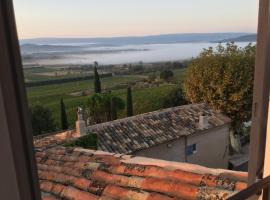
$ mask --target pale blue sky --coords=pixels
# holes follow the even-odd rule
[[[206,32],[256,32],[258,5],[258,0],[14,0],[15,11],[19,35],[20,38],[44,37],[89,37],[112,36],[145,35],[154,34],[177,33]]]

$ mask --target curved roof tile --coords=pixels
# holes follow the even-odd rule
[[[130,156],[99,151],[89,150],[78,148],[55,147],[40,152],[36,152],[36,157],[38,165],[38,172],[43,200],[67,199],[82,200],[108,200],[112,199],[145,200],[185,200],[208,199],[219,200],[224,199],[247,187],[247,183],[239,178],[247,175],[246,173],[212,169],[190,164],[178,163]]]

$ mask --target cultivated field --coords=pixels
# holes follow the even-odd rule
[[[30,104],[34,104],[39,103],[47,107],[51,110],[56,121],[59,126],[60,116],[60,99],[63,98],[66,106],[66,109],[70,126],[75,126],[76,116],[76,108],[85,104],[90,95],[93,93],[93,80],[85,80],[81,81],[77,81],[65,83],[33,87],[27,88],[28,99]],[[102,87],[103,90],[111,90],[116,95],[126,101],[126,87],[129,85],[133,85],[133,99],[134,113],[137,114],[148,112],[161,109],[163,100],[177,85],[165,83],[148,87],[136,87],[136,83],[144,83],[148,79],[148,74],[140,74],[138,75],[121,75],[101,79]],[[38,81],[55,79],[54,69],[49,69],[34,69],[25,72],[25,78],[34,81]],[[185,73],[185,69],[174,70],[175,80],[179,83],[183,78]],[[119,114],[119,117],[125,117],[125,110]],[[87,91],[87,94],[81,95],[74,95],[74,94],[79,94],[83,91]],[[74,75],[63,73],[63,77]],[[39,75],[44,72],[47,75]],[[50,72],[53,76],[47,76]]]

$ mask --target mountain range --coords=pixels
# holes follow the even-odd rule
[[[257,36],[256,34],[247,34],[249,35],[245,35],[233,38],[225,39],[218,42],[256,42]]]
[[[43,38],[23,39],[19,41],[21,45],[31,44],[42,45],[80,45],[87,45],[91,44],[91,46],[114,46],[144,44],[159,44],[182,43],[187,43],[210,42],[226,42],[230,41],[241,42],[243,41],[248,42],[254,42],[256,39],[256,34],[246,33],[193,33],[171,34],[159,35],[139,36],[117,37],[109,37],[87,38]]]

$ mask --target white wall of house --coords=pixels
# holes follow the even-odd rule
[[[228,166],[229,127],[229,124],[224,126],[208,130],[185,137],[181,137],[180,139],[170,142],[162,144],[146,149],[138,151],[134,155],[166,160],[172,161],[185,162],[202,165],[207,167],[220,168],[227,168]],[[196,150],[191,153],[190,150],[188,156],[186,153],[186,147],[191,148],[196,145]]]
[[[194,134],[193,136],[189,136],[187,140],[187,145],[189,145],[196,144],[197,150],[193,155],[187,156],[187,162],[213,168],[227,168],[228,166],[229,154],[229,126],[224,126],[214,129],[210,130],[204,133]]]
[[[184,138],[180,138],[182,139],[175,140],[171,142],[167,143],[165,143],[151,147],[147,149],[141,150],[135,153],[134,154],[134,155],[139,156],[147,157],[165,160],[171,161],[184,162],[185,160],[185,142]]]

